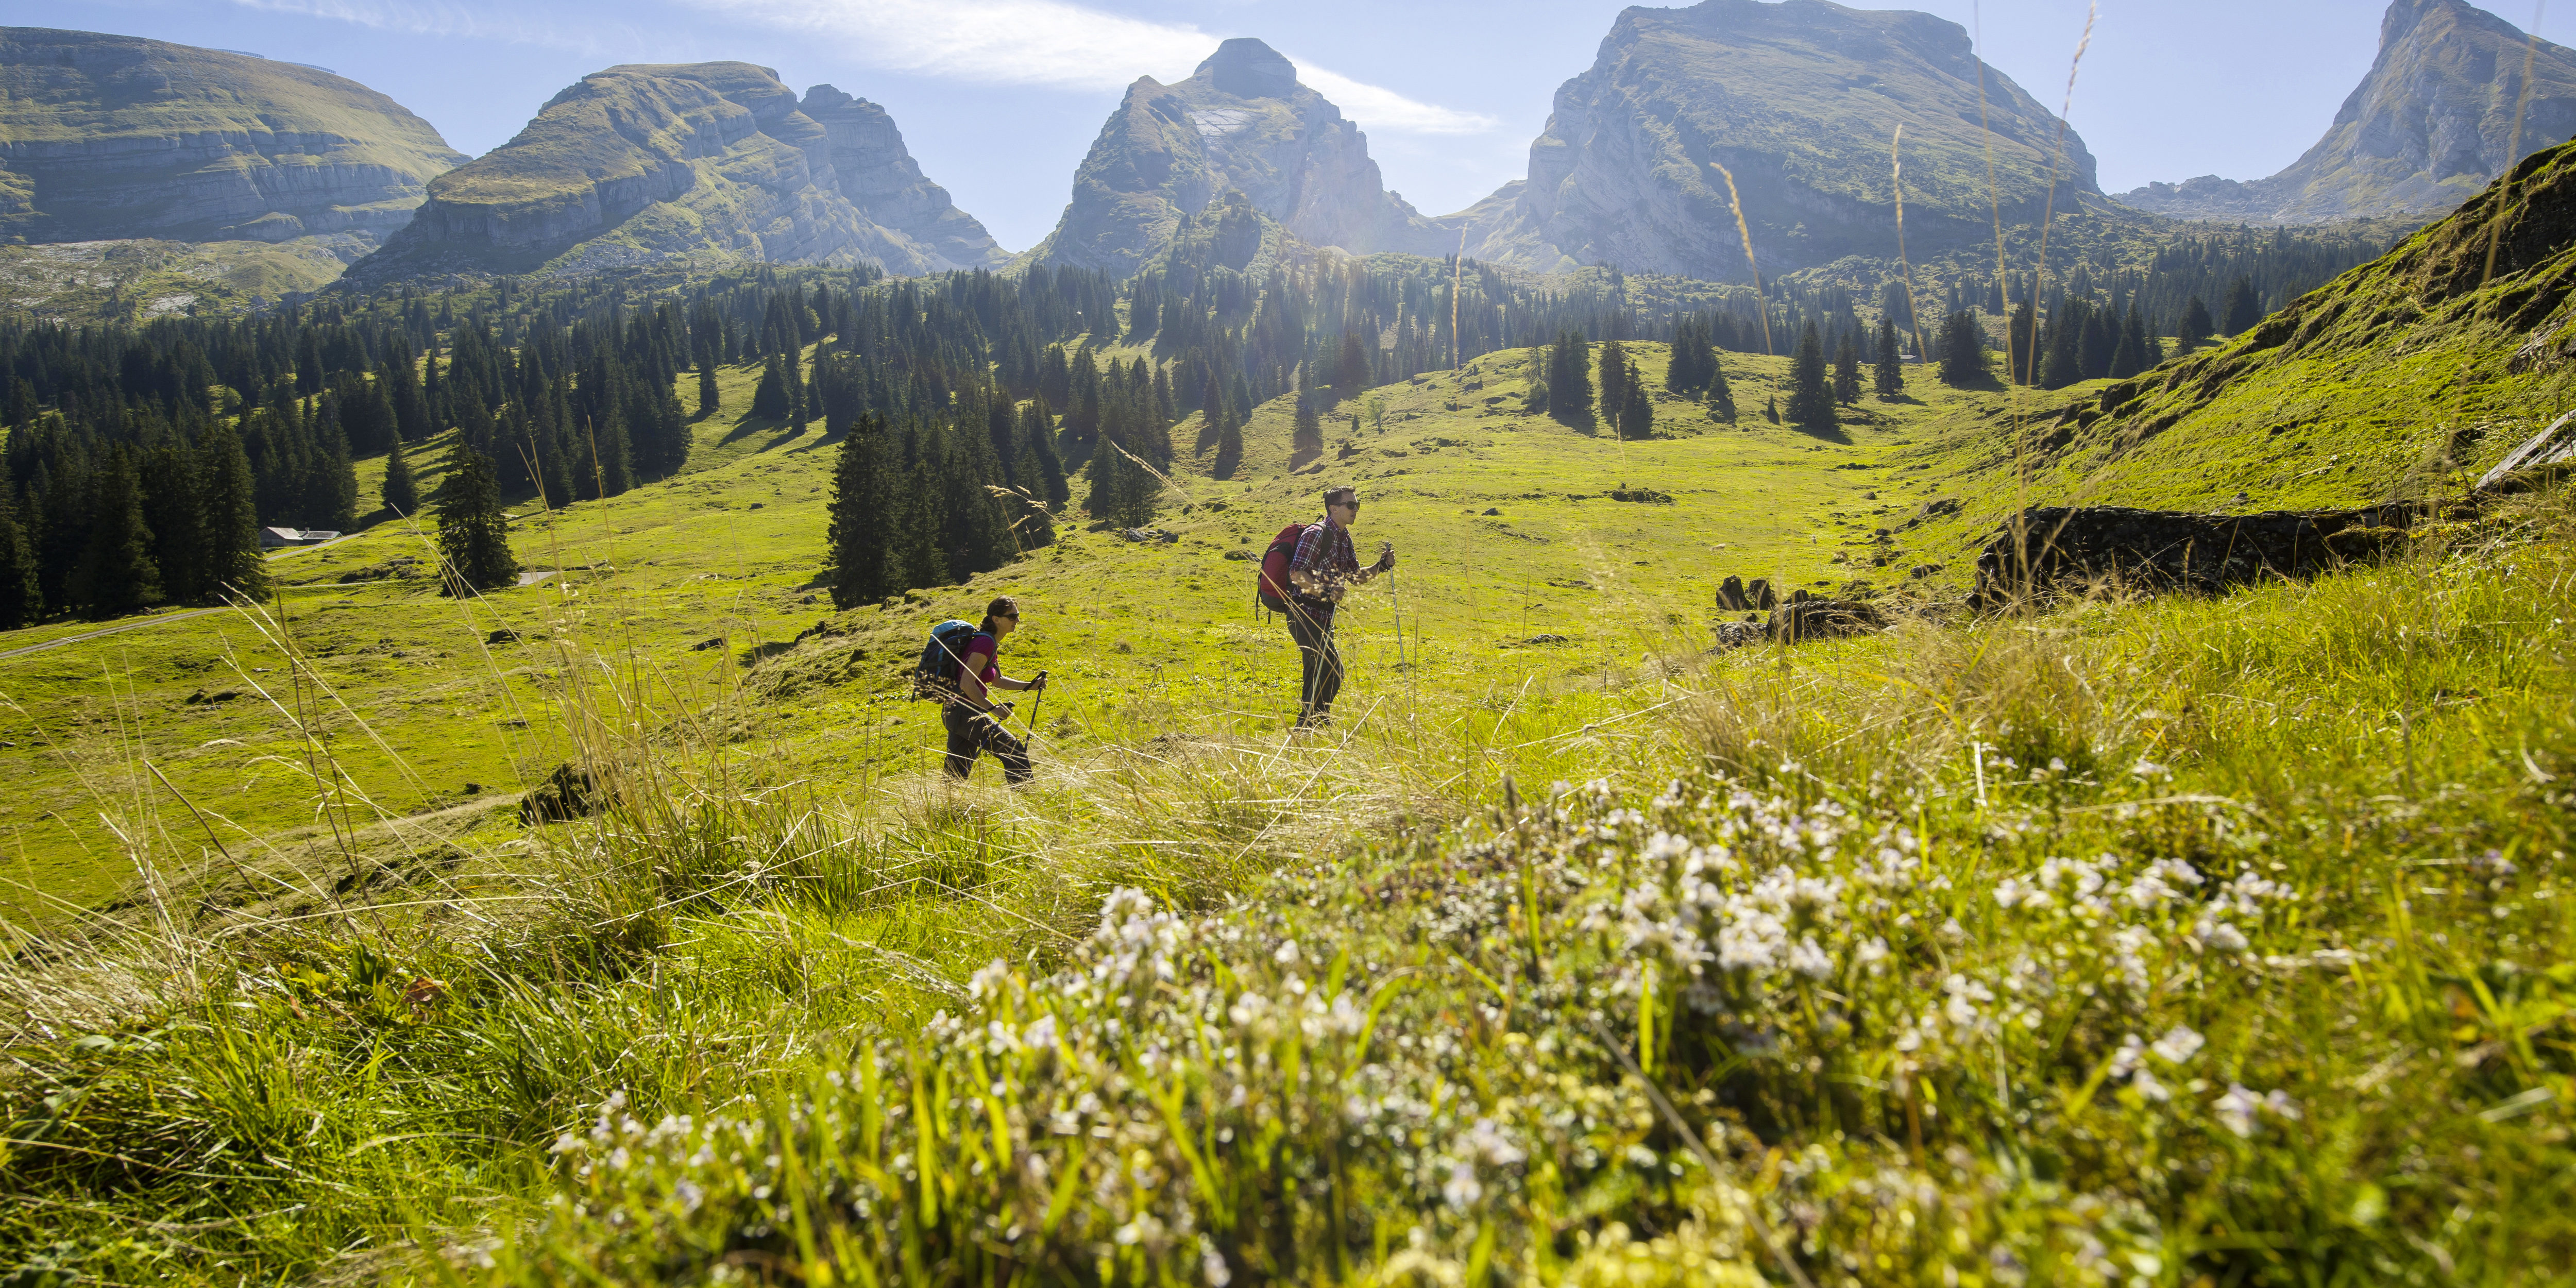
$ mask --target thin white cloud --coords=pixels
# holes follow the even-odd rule
[[[1299,78],[1341,109],[1345,115],[1367,127],[1406,133],[1437,134],[1474,134],[1492,130],[1500,124],[1496,118],[1419,102],[1385,88],[1353,80],[1331,71],[1299,62]]]
[[[976,82],[1025,84],[1075,89],[1117,89],[1143,74],[1169,81],[1184,77],[1217,46],[1219,38],[1194,26],[1145,21],[1058,0],[687,0],[704,10],[832,41],[855,61],[886,68]],[[1399,132],[1449,134],[1482,132],[1499,124],[1491,117],[1435,106],[1301,62],[1300,78],[1365,126]]]
[[[642,43],[630,28],[613,28],[626,39],[616,44],[600,40],[598,24],[582,24],[572,28],[500,7],[457,3],[447,0],[231,0],[236,6],[265,12],[319,18],[400,34],[497,41],[532,45],[607,56],[635,50]]]

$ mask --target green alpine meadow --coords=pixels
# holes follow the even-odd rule
[[[2276,177],[2103,191],[2085,143],[1946,18],[1801,0],[1624,10],[1513,178],[1468,211],[1428,216],[1387,186],[1362,128],[1387,100],[1244,36],[1169,81],[1126,68],[1050,233],[1016,254],[924,171],[957,161],[948,122],[905,136],[890,106],[709,50],[588,72],[478,158],[359,80],[302,63],[124,35],[0,28],[0,1288],[118,1285],[576,1285],[2251,1288],[2560,1284],[2576,1261],[2576,489],[2576,158],[2569,53],[2456,0],[2394,0],[2371,74],[2311,156]]]

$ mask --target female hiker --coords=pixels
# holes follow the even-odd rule
[[[1330,709],[1346,673],[1333,635],[1336,609],[1346,591],[1396,567],[1391,544],[1384,547],[1377,563],[1363,568],[1356,561],[1350,530],[1361,509],[1355,488],[1340,486],[1324,492],[1325,518],[1305,528],[1288,562],[1291,595],[1286,600],[1288,629],[1301,659],[1300,713],[1295,727],[1306,730],[1330,723]]]
[[[957,677],[957,697],[944,704],[942,715],[947,737],[945,771],[960,780],[967,778],[979,754],[989,752],[1003,765],[1007,783],[1015,785],[1027,782],[1033,773],[1026,743],[1010,735],[1003,723],[1012,715],[1012,706],[993,702],[990,690],[1043,691],[1048,676],[1044,670],[1025,682],[1003,676],[998,665],[998,646],[1019,625],[1020,611],[1014,599],[1004,595],[991,601],[975,634],[965,643]]]

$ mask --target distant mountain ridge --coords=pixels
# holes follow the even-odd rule
[[[350,273],[362,285],[434,273],[573,271],[655,262],[700,253],[778,262],[852,265],[869,261],[902,276],[999,264],[1007,260],[986,230],[921,173],[883,108],[822,84],[802,102],[770,69],[738,61],[677,65],[622,65],[592,74],[557,94],[511,142],[437,179],[413,222]]]
[[[1254,206],[1309,243],[1364,254],[1386,251],[1438,254],[1457,248],[1457,231],[1443,228],[1386,188],[1361,131],[1316,91],[1298,82],[1295,65],[1257,38],[1228,39],[1186,80],[1168,86],[1145,76],[1133,82],[1077,171],[1070,199],[1054,231],[1026,256],[1030,261],[1132,273],[1169,245],[1183,219],[1203,211],[1228,188],[1242,190]]]
[[[120,35],[9,26],[0,30],[0,241],[67,242],[128,239],[285,241],[312,234],[358,233],[371,243],[408,223],[434,178],[467,161],[426,122],[380,92],[329,72],[300,64]]]
[[[2380,50],[2369,71],[2343,104],[2325,135],[2292,165],[2269,178],[2241,182],[2208,175],[2177,184],[2156,182],[2115,197],[2132,208],[2179,218],[2267,223],[2311,223],[2358,217],[2439,214],[2477,193],[2518,157],[2510,156],[2529,37],[2508,22],[2458,0],[2393,0],[2383,17]],[[2548,148],[2576,133],[2576,51],[2542,40],[2532,60],[2531,95],[2520,132],[2523,156]]]
[[[1991,238],[1995,203],[2006,223],[2037,223],[2053,182],[2060,213],[2099,193],[2093,159],[2077,134],[2002,73],[1979,62],[1964,28],[1928,13],[1856,10],[1824,0],[1709,0],[1686,9],[1627,8],[1617,16],[1592,68],[1561,86],[1549,124],[1531,147],[1527,177],[1441,225],[1466,228],[1470,255],[1544,272],[1595,263],[1716,281],[1745,281],[1749,271],[1722,167],[1731,172],[1765,277],[1854,255],[1895,258],[1896,227],[1889,147],[1903,126],[1906,240],[1919,253]],[[1996,187],[1991,197],[1985,157],[1991,137]]]

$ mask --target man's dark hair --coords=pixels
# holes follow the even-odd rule
[[[998,596],[988,604],[981,627],[982,632],[989,633],[996,618],[1006,617],[1016,620],[1019,616],[1019,608],[1015,599],[1009,596]]]
[[[1339,486],[1325,490],[1323,494],[1324,503],[1328,506],[1339,504],[1350,504],[1356,501],[1356,488],[1349,486]]]

